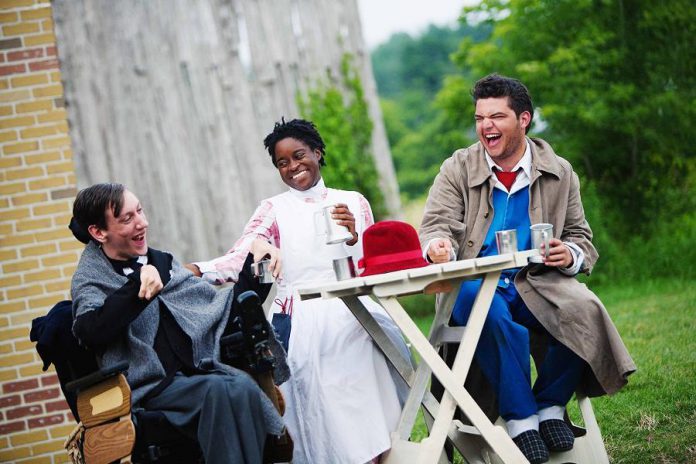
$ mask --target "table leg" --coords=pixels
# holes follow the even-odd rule
[[[358,321],[368,333],[376,345],[380,349],[387,359],[395,368],[399,374],[407,384],[411,385],[414,380],[414,370],[409,360],[404,358],[402,354],[397,348],[388,336],[375,320],[357,296],[347,296],[341,298],[348,307]]]
[[[401,438],[405,440],[409,439],[421,404],[424,406],[424,413],[426,416],[426,423],[429,429],[436,410],[439,406],[437,400],[427,390],[430,378],[432,372],[426,363],[421,362],[417,367],[414,382],[403,410],[398,427],[398,433]],[[448,323],[451,313],[451,307],[449,311],[444,311],[436,312],[435,316],[430,328],[428,338],[430,343],[437,351],[440,345],[436,339],[438,336],[438,329]]]
[[[424,397],[430,380],[431,372],[426,363],[421,362],[418,366],[416,371],[414,384],[410,385],[411,389],[408,396],[401,415],[397,429],[397,433],[402,440],[407,440],[410,438],[421,404],[424,403]],[[438,407],[436,399],[432,398],[432,400],[427,404],[426,408],[429,414],[434,414],[434,410]]]
[[[405,311],[394,296],[379,299],[385,309],[410,341],[423,360],[442,384],[446,391],[437,413],[434,426],[430,436],[426,440],[432,441],[436,448],[442,449],[457,404],[491,448],[507,463],[526,463],[525,458],[503,429],[492,424],[463,386],[468,366],[464,366],[463,357],[455,364],[459,366],[458,375],[451,371]],[[480,308],[485,302],[486,293],[478,296],[472,316],[477,312],[481,312]],[[480,327],[475,335],[470,335],[475,330],[466,330],[464,338],[475,337],[476,342],[480,333]],[[426,462],[436,462],[439,454],[431,460]],[[488,298],[489,305],[492,298],[492,292]],[[497,276],[492,279],[497,284]],[[499,276],[500,272],[490,273]],[[485,312],[482,319],[485,320]],[[459,372],[465,367],[465,371]]]
[[[430,370],[426,363],[421,363],[415,372],[409,361],[404,358],[366,308],[357,296],[346,296],[341,298],[371,337],[390,363],[394,366],[411,390],[402,411],[396,434],[403,440],[409,440],[419,410],[422,404],[426,415],[434,417],[439,406],[437,401],[427,389],[431,374]],[[430,335],[431,342],[438,335],[433,330],[439,320],[442,324],[449,319],[451,311],[436,316]],[[452,428],[450,438],[455,439],[457,432]]]
[[[431,371],[426,363],[421,362],[418,367],[416,376],[426,376],[423,382],[423,386],[419,392],[419,397],[423,399],[424,413],[424,419],[429,432],[431,431],[439,403],[428,391],[427,396],[425,391],[427,387]],[[438,352],[442,344],[440,341],[440,333],[443,328],[447,327],[450,319],[453,308],[447,308],[444,310],[436,312],[430,327],[428,337],[429,343]],[[460,280],[456,280],[451,283],[456,286],[460,285]],[[411,431],[414,426],[411,424]]]
[[[476,297],[467,325],[467,329],[463,337],[451,371],[456,378],[460,378],[463,385],[472,362],[474,353],[486,316],[494,295],[500,275],[500,271],[493,273],[487,274]],[[440,408],[433,424],[431,436],[438,440],[445,435],[450,423],[453,418],[456,407],[456,402],[446,389],[440,403]]]
[[[346,296],[341,298],[359,322],[371,337],[377,346],[411,389],[403,409],[397,429],[397,433],[402,440],[408,440],[414,425],[424,392],[427,387],[430,375],[430,370],[423,371],[420,365],[415,372],[409,360],[404,359],[401,353],[372,316],[357,296]]]

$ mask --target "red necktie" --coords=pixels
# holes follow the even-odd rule
[[[515,180],[519,170],[512,172],[505,172],[498,169],[494,168],[494,172],[497,178],[506,188],[508,192],[509,192]]]

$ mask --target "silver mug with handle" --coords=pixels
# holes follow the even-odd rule
[[[323,206],[319,211],[314,212],[314,219],[317,235],[326,235],[326,244],[336,244],[345,242],[353,239],[353,236],[349,230],[348,227],[340,225],[333,219],[332,214],[335,205]]]
[[[259,283],[264,284],[273,283],[275,279],[270,268],[270,259],[264,259],[257,262],[251,264],[252,271],[255,277],[259,278]]]
[[[531,234],[532,249],[536,249],[539,250],[540,255],[529,257],[529,262],[536,263],[543,263],[543,258],[548,258],[549,254],[550,240],[553,236],[553,225],[548,223],[538,223],[530,226]],[[541,248],[543,243],[543,249]]]

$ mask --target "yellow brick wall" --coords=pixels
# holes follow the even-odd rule
[[[69,297],[69,283],[82,247],[72,236],[67,227],[76,190],[76,183],[54,35],[50,2],[39,0],[0,0],[0,462],[37,463],[68,462],[61,445],[75,424],[61,393],[53,370],[44,373],[33,343],[28,341],[31,320],[46,313],[55,302]]]

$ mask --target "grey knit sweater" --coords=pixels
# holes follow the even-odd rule
[[[219,290],[195,276],[174,259],[172,265],[170,281],[130,325],[127,334],[97,356],[100,366],[106,367],[126,360],[129,364],[127,378],[132,390],[132,403],[136,404],[165,377],[165,372],[154,349],[154,343],[159,324],[160,303],[164,303],[184,332],[191,338],[194,364],[204,370],[221,370],[233,375],[248,375],[221,362],[219,342],[229,316],[230,301],[233,296],[232,286]],[[117,273],[95,242],[90,242],[84,250],[72,280],[71,290],[75,317],[102,307],[106,297],[127,283],[126,277]],[[288,379],[289,373],[284,351],[273,337],[272,350],[278,361],[275,373],[276,384]],[[264,414],[272,429],[270,433],[281,433],[282,422],[270,401],[264,401]]]

